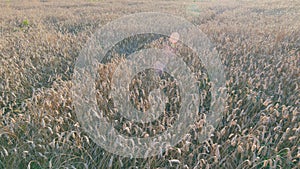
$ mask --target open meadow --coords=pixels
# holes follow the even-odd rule
[[[219,0],[168,0],[164,1],[150,0],[39,0],[24,1],[20,0],[2,0],[0,4],[0,169],[27,168],[159,168],[241,168],[267,168],[300,169],[300,1],[294,0],[285,1],[275,0],[243,0],[239,1]],[[188,136],[176,145],[156,156],[141,158],[124,157],[107,151],[97,144],[83,128],[74,110],[72,92],[72,79],[77,58],[91,36],[102,26],[120,17],[140,12],[157,12],[166,13],[181,17],[192,23],[207,36],[212,43],[225,69],[226,84],[226,105],[215,129],[206,140],[200,140],[202,119],[197,121],[189,131]],[[95,84],[99,93],[106,95],[107,87],[112,76],[112,70],[120,60],[115,60],[105,65],[99,66],[99,78]],[[143,137],[155,135],[159,128],[148,130],[138,125],[117,121],[119,133]],[[96,95],[100,110],[107,110],[112,101]],[[162,38],[150,41],[140,39],[136,42],[150,46],[160,45]],[[209,73],[200,86],[209,93]],[[172,120],[167,121],[165,126],[171,127]],[[156,125],[161,126],[159,120]],[[205,65],[201,68],[205,71]],[[115,116],[110,112],[109,116]],[[207,106],[206,102],[202,105]]]

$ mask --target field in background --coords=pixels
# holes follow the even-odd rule
[[[159,1],[115,0],[58,1],[50,0],[29,2],[8,0],[0,2],[0,144],[0,168],[22,168],[26,167],[37,168],[155,168],[207,168],[300,168],[300,152],[299,138],[300,132],[299,110],[300,104],[300,21],[300,1],[210,1],[190,0],[185,2],[177,0]],[[169,13],[185,18],[199,27],[209,38],[213,42],[226,69],[227,106],[223,113],[223,119],[212,137],[203,143],[192,137],[164,153],[162,157],[154,157],[143,159],[133,159],[120,157],[107,152],[95,144],[81,128],[74,112],[70,93],[72,73],[76,59],[90,36],[102,25],[122,16],[134,13],[151,11]],[[196,135],[197,130],[191,131],[191,135]]]

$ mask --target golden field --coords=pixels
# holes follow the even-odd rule
[[[157,1],[135,0],[112,1],[102,0],[66,0],[62,2],[53,0],[29,1],[6,0],[0,2],[0,149],[0,168],[141,168],[282,168],[300,168],[300,115],[299,111],[300,103],[300,1],[266,1],[188,0],[184,2],[179,0]],[[214,45],[225,68],[227,95],[226,106],[222,114],[222,120],[210,138],[201,143],[197,138],[198,127],[191,129],[189,137],[161,155],[140,159],[122,157],[109,153],[96,144],[82,128],[75,114],[71,96],[72,76],[76,60],[81,50],[93,33],[103,25],[122,16],[140,12],[161,12],[171,14],[185,18],[205,33]],[[105,68],[114,67],[113,63],[99,70],[100,78],[111,73]],[[100,106],[104,107],[109,103],[99,100]]]

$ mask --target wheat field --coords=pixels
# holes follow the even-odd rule
[[[300,168],[300,86],[300,2],[295,0],[286,1],[272,0],[255,1],[191,0],[184,1],[176,0],[161,1],[131,0],[66,0],[62,1],[48,0],[33,0],[29,1],[13,0],[0,1],[0,146],[0,169],[27,168],[184,168],[285,168]],[[139,12],[161,12],[183,17],[198,27],[213,43],[226,72],[226,106],[222,113],[222,119],[211,136],[204,141],[198,141],[199,130],[197,126],[201,121],[195,122],[195,127],[191,129],[187,138],[159,155],[145,158],[131,158],[115,155],[98,146],[83,129],[75,114],[71,94],[74,66],[80,52],[94,32],[102,26],[120,17]],[[99,67],[99,77],[112,77],[111,69],[118,61]],[[99,107],[105,109],[110,101],[98,99]],[[129,127],[124,127],[121,132],[131,131]],[[96,83],[110,83],[102,79]],[[147,45],[155,45],[160,43],[156,41]],[[104,93],[106,89],[97,89]],[[145,133],[139,133],[144,138]]]

